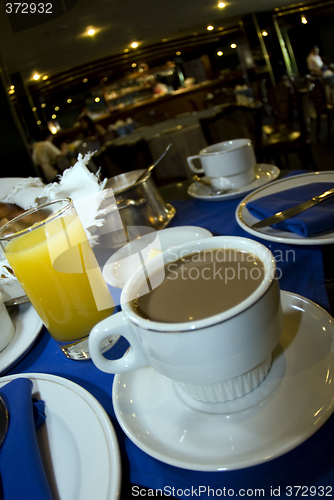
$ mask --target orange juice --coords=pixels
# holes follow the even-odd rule
[[[37,224],[30,231],[16,237],[6,245],[5,254],[18,279],[40,317],[54,339],[60,342],[76,341],[88,336],[93,326],[113,313],[115,307],[111,296],[79,218],[72,214],[68,214],[41,225]]]

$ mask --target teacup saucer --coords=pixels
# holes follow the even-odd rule
[[[255,172],[256,178],[252,183],[242,187],[234,189],[228,189],[225,193],[219,194],[213,194],[210,187],[198,182],[191,183],[188,189],[188,194],[195,198],[210,201],[222,201],[236,199],[243,197],[247,193],[263,186],[275,180],[279,176],[280,172],[279,168],[270,164],[258,164],[255,168]]]
[[[138,267],[142,264],[142,260],[146,261],[153,256],[156,251],[164,251],[170,248],[199,239],[211,237],[212,233],[203,228],[195,226],[182,226],[178,227],[163,229],[158,231],[152,230],[152,232],[134,240],[122,247],[109,258],[103,268],[103,275],[107,283],[112,286],[118,288],[122,288],[127,280]]]
[[[277,372],[279,379],[271,393],[256,402],[261,385],[253,391],[254,404],[242,410],[220,414],[205,413],[191,408],[176,395],[172,381],[159,374],[148,366],[134,371],[115,375],[113,387],[113,403],[117,419],[125,433],[138,447],[151,456],[163,462],[179,467],[193,470],[210,471],[238,469],[262,463],[277,457],[293,449],[311,436],[325,423],[334,410],[334,403],[330,375],[334,369],[334,331],[333,318],[317,304],[293,293],[281,292],[284,317],[284,331],[279,345],[274,352],[273,368],[278,365],[284,366],[283,373]]]

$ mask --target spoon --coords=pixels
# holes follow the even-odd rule
[[[172,145],[171,142],[166,148],[162,155],[152,164],[141,174],[135,182],[136,183],[140,182],[147,177],[148,173],[152,171],[155,166],[160,162]]]
[[[1,446],[4,440],[7,433],[8,427],[9,417],[9,413],[5,404],[2,398],[0,396],[0,446]]]
[[[216,190],[212,185],[210,181],[202,178],[194,174],[193,179],[196,183],[197,182],[201,183],[206,186],[210,188],[211,188],[211,193],[209,193],[209,196],[214,196],[224,194],[228,192],[228,190],[227,189],[223,190]]]
[[[27,295],[22,295],[24,296],[17,297],[4,302],[4,303],[7,308],[10,307],[23,304],[29,302],[31,302],[30,301]]]

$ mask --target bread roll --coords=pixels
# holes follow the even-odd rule
[[[24,209],[15,204],[12,204],[0,202],[0,219],[5,219],[10,220],[24,212]]]

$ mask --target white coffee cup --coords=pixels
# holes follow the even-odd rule
[[[243,396],[259,385],[267,374],[270,368],[272,351],[278,343],[282,332],[283,324],[279,285],[275,275],[276,268],[274,258],[270,251],[263,245],[247,238],[219,236],[193,241],[166,251],[150,260],[146,266],[147,276],[160,271],[163,265],[182,257],[191,255],[202,250],[213,249],[234,249],[252,253],[264,263],[264,277],[257,288],[244,300],[235,306],[219,314],[195,321],[168,323],[152,321],[139,316],[131,305],[133,297],[143,295],[142,287],[147,287],[147,282],[143,278],[144,274],[139,268],[126,283],[121,295],[121,303],[122,311],[104,320],[94,327],[89,336],[89,348],[93,362],[101,370],[108,373],[121,373],[149,365],[161,374],[173,380],[179,388],[192,398],[206,402],[222,402]],[[99,346],[101,341],[112,333],[117,333],[125,337],[131,346],[121,359],[108,360],[100,353]]]
[[[212,186],[218,189],[233,188],[237,189],[253,182],[255,178],[255,173],[256,159],[252,142],[250,139],[241,138],[239,139],[216,143],[201,150],[198,155],[191,156],[187,158],[188,164],[192,172],[197,173],[203,173],[210,178]],[[195,166],[194,160],[200,161],[201,166]]]
[[[0,291],[0,347],[0,351],[6,348],[11,341],[15,333],[15,329],[9,314],[6,307],[4,303],[4,295],[2,291]]]

